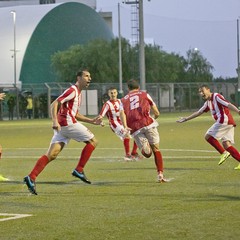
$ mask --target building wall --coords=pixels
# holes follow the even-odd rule
[[[0,0],[0,7],[20,6],[25,5],[39,5],[41,1],[42,2],[49,2],[58,3],[65,3],[69,2],[71,1],[66,0],[10,0],[8,1],[4,0]],[[94,9],[96,9],[96,0],[70,0],[72,1],[71,2],[75,2],[82,3]]]

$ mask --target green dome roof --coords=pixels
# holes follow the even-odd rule
[[[89,7],[80,3],[71,2],[59,5],[47,13],[38,24],[31,37],[26,50],[23,60],[20,75],[20,80],[23,84],[32,83],[55,82],[56,80],[55,75],[51,66],[51,55],[58,51],[62,51],[68,49],[71,45],[80,44],[84,44],[95,39],[100,39],[111,40],[113,37],[113,33],[99,14]]]

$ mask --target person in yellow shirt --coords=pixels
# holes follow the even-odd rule
[[[32,118],[33,108],[33,100],[31,95],[28,95],[27,100],[27,108],[26,106],[27,111],[28,119],[31,119]]]

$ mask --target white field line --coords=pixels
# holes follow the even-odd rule
[[[216,153],[216,151],[212,150],[192,149],[159,149],[163,152],[172,152],[170,153],[176,152],[201,153]],[[164,156],[164,159],[185,159],[189,158],[198,159],[211,159],[216,158],[216,156],[212,156],[200,155],[196,156],[194,153],[193,155],[177,156]],[[58,159],[62,159],[71,158],[75,159],[77,155],[67,155],[63,153],[66,152],[78,150],[81,151],[81,148],[67,148],[63,150],[62,154],[58,156]],[[24,154],[20,156],[21,155],[9,155],[5,154],[4,157],[6,159],[24,158],[26,159],[39,158],[39,155],[26,155]],[[35,150],[46,150],[46,148],[5,148],[5,150],[12,151],[10,150],[21,151],[31,151],[31,152]],[[123,157],[124,156],[113,155],[115,156],[110,156],[102,155],[102,157],[99,153],[97,157],[93,155],[91,158],[96,159],[110,159],[108,158],[114,159],[118,159]],[[98,151],[115,150],[123,150],[123,148],[97,148]]]
[[[213,150],[194,149],[161,149],[159,150],[164,151],[181,152],[206,152],[204,153],[209,152],[217,152]],[[45,150],[48,148],[5,148],[5,150]],[[124,148],[122,148],[95,148],[98,150],[120,150]],[[80,150],[83,148],[67,148],[67,147],[62,151],[73,150]]]
[[[0,218],[0,222],[3,221],[13,220],[21,218],[33,216],[29,214],[16,214],[4,213],[0,213],[0,216],[4,216],[6,218]]]

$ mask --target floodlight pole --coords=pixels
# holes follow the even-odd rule
[[[13,30],[14,44],[13,52],[14,64],[14,87],[16,91],[16,107],[17,119],[19,119],[19,104],[18,93],[17,80],[16,61],[16,50],[17,52],[16,47],[16,11],[14,10],[12,10],[11,13],[13,17],[13,28],[14,32]]]
[[[144,29],[143,12],[143,0],[139,0],[139,64],[140,80],[140,84],[141,90],[146,90],[146,86],[145,81],[146,83],[145,76],[146,78],[145,69],[145,52],[144,35]]]
[[[119,96],[120,94],[119,98],[123,96],[122,78],[122,52],[121,35],[121,26],[120,21],[121,23],[120,8],[120,3],[118,3],[118,37],[119,45],[118,43],[119,49]]]
[[[145,76],[146,78],[145,67],[145,53],[144,34],[144,29],[143,10],[143,0],[137,0],[133,1],[129,0],[126,0],[122,2],[126,4],[138,4],[139,8],[138,10],[139,20],[139,67],[140,83],[140,87],[142,90],[146,90],[146,86],[145,81],[146,83]]]

